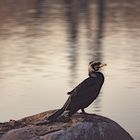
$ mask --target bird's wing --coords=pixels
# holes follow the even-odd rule
[[[78,109],[87,107],[89,105],[94,101],[95,98],[96,100],[96,96],[97,97],[100,90],[100,86],[98,85],[100,85],[96,79],[97,78],[92,78],[90,77],[86,79],[81,83],[73,90],[71,95],[69,97],[65,103],[63,107],[65,110],[74,109],[78,110]]]
[[[87,107],[95,98],[96,100],[96,98],[98,94],[98,90],[95,89],[97,89],[94,85],[90,85],[89,87],[89,84],[86,88],[81,90],[81,89],[74,90],[76,91],[72,94],[70,96],[65,104],[66,109],[76,109],[76,108],[78,109]]]
[[[75,88],[71,91],[71,96],[74,97],[79,97],[77,96],[81,97],[88,93],[91,93],[91,90],[93,93],[95,88],[96,90],[96,80],[94,78],[90,78],[90,77],[86,79],[82,82]]]

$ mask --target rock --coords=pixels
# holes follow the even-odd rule
[[[71,120],[67,121],[60,118],[60,119],[55,122],[43,125],[38,126],[34,124],[38,122],[38,121],[42,121],[55,111],[46,111],[48,112],[41,113],[33,116],[27,117],[17,121],[13,120],[9,122],[5,123],[0,123],[0,140],[133,140],[133,138],[119,125],[115,122],[105,117],[93,114],[89,115],[87,115],[76,113],[76,114],[72,116]]]

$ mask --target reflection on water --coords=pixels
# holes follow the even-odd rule
[[[140,65],[140,24],[139,10],[140,3],[138,0],[132,1],[127,0],[123,1],[113,1],[100,0],[96,1],[92,0],[81,0],[77,1],[73,0],[29,0],[16,0],[14,1],[6,0],[4,1],[0,1],[0,91],[1,89],[0,98],[0,121],[6,121],[10,119],[18,119],[24,116],[30,115],[47,110],[61,107],[65,101],[67,97],[66,93],[76,86],[80,82],[87,77],[87,65],[90,60],[101,61],[106,62],[109,66],[102,70],[106,78],[104,85],[99,98],[87,109],[87,111],[97,113],[114,119],[130,132],[135,139],[139,140],[140,137],[139,132],[140,105],[139,101],[140,81],[139,77],[140,73],[139,69]]]

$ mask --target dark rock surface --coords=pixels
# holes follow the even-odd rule
[[[41,113],[33,116],[27,117],[17,121],[13,120],[10,121],[5,123],[0,123],[0,140],[133,140],[133,138],[119,125],[115,122],[105,117],[93,114],[91,115],[87,115],[76,113],[69,121],[62,118],[61,118],[56,122],[51,123],[43,125],[38,126],[34,124],[38,122],[39,121],[45,120],[49,115],[53,113],[53,111],[46,111],[48,112]]]

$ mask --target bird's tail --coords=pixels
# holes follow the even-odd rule
[[[49,120],[51,122],[55,121],[65,110],[66,109],[62,108],[60,109],[53,114],[46,119]]]

